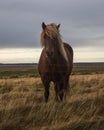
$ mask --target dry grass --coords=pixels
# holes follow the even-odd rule
[[[0,79],[0,130],[103,130],[104,128],[104,78],[104,74],[98,74],[94,75],[75,75],[71,77],[71,84],[70,93],[68,93],[67,100],[62,103],[58,103],[54,102],[54,95],[53,86],[51,86],[51,94],[49,100],[49,101],[46,105],[44,102],[43,91],[44,89],[40,80],[40,78],[24,78],[4,79]]]

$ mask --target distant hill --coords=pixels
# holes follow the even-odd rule
[[[93,63],[89,62],[90,63],[85,62],[81,63],[83,62],[79,63],[81,62],[77,63],[73,63],[75,64],[72,66],[77,67],[91,67],[89,66],[94,67],[104,67],[104,62],[91,62]],[[37,66],[39,64],[37,63],[11,63],[13,64],[9,63],[4,64],[6,63],[0,63],[0,66],[35,66],[33,65]]]
[[[85,62],[81,63],[74,63],[74,67],[91,67],[89,66],[94,67],[104,67],[104,62],[94,62],[90,63]]]

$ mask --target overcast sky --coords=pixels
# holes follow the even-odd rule
[[[41,24],[43,21],[47,24],[53,22],[57,23],[57,24],[61,23],[60,31],[61,31],[62,36],[63,40],[69,43],[74,47],[91,46],[97,47],[99,46],[103,46],[104,48],[104,0],[62,0],[64,1],[58,0],[8,0],[0,0],[0,48],[26,48],[36,47],[40,47],[39,41],[40,37],[41,28]]]

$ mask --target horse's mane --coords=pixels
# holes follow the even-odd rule
[[[57,25],[54,23],[50,23],[52,24],[48,24],[44,30],[42,31],[41,36],[41,40],[40,38],[41,42],[41,45],[44,46],[45,44],[45,40],[44,36],[46,35],[52,39],[57,39],[58,40],[58,44],[60,45],[58,45],[60,53],[62,54],[66,61],[68,61],[68,58],[65,50],[64,45],[62,41],[61,36],[59,30],[58,28],[57,30]]]

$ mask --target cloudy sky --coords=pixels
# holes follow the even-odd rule
[[[104,0],[62,0],[64,1],[58,0],[50,0],[52,1],[46,0],[0,0],[0,63],[4,63],[29,62],[38,62],[38,59],[41,52],[40,40],[41,24],[43,21],[47,24],[53,22],[58,23],[56,24],[61,24],[60,30],[62,37],[63,41],[65,41],[70,44],[73,48],[75,53],[74,57],[74,61],[77,62],[104,62]]]

